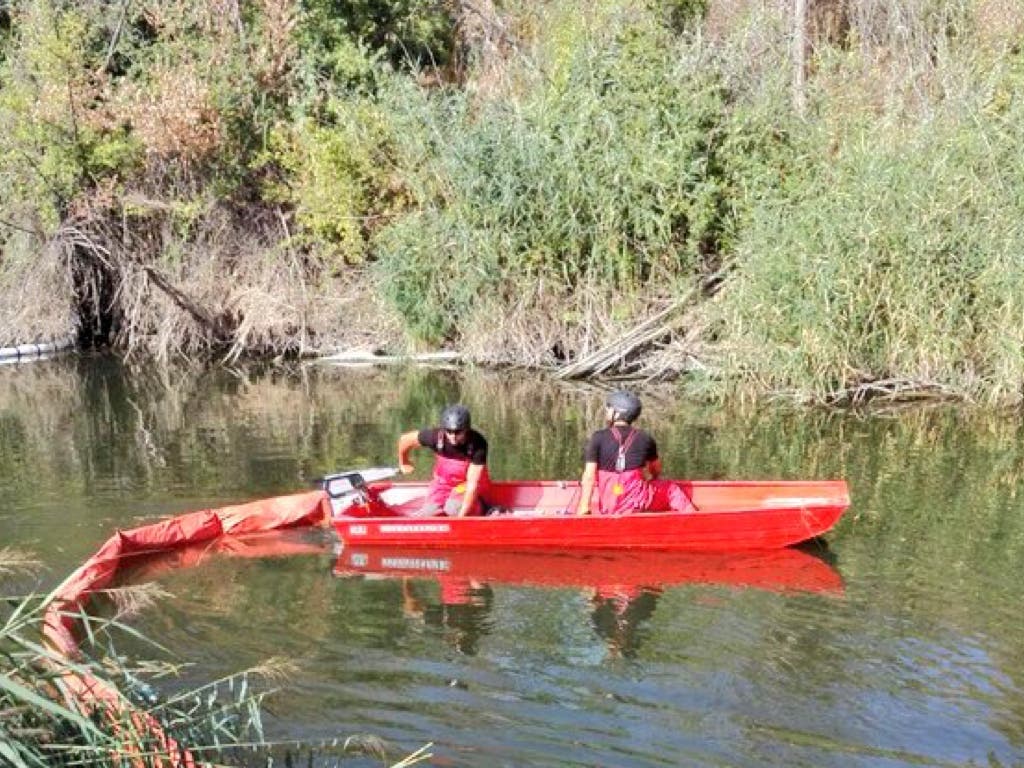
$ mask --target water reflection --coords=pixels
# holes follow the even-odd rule
[[[604,640],[612,658],[635,658],[641,641],[641,627],[653,614],[662,590],[658,587],[625,587],[615,585],[594,588],[589,595],[592,606],[591,621],[596,632]]]
[[[798,548],[734,553],[703,553],[660,551],[610,550],[563,552],[490,550],[486,548],[430,550],[381,547],[346,547],[340,545],[333,571],[338,576],[372,574],[393,578],[416,576],[522,585],[617,590],[634,590],[680,584],[711,584],[755,588],[778,592],[807,592],[841,595],[844,589],[843,578],[823,554]]]
[[[344,578],[384,578],[402,581],[403,615],[443,630],[444,639],[460,653],[475,655],[480,638],[491,631],[494,596],[491,584],[571,588],[579,588],[589,603],[592,628],[605,644],[611,658],[634,658],[640,645],[644,623],[651,618],[664,587],[689,583],[762,589],[781,593],[810,592],[841,597],[844,584],[838,571],[821,555],[798,549],[742,553],[693,553],[617,551],[577,552],[523,552],[477,549],[428,550],[364,547],[341,547],[333,568],[333,575]]]
[[[166,573],[199,567],[218,557],[266,560],[276,558],[290,558],[323,554],[329,547],[320,531],[308,529],[285,530],[219,537],[209,541],[150,552],[134,553],[123,556],[117,570],[115,583],[119,585],[140,584],[158,579]]]
[[[209,550],[177,553],[178,566],[202,562],[202,567],[160,576],[176,594],[130,622],[192,663],[189,682],[203,683],[275,654],[315,658],[290,699],[278,704],[272,729],[283,739],[378,731],[413,748],[427,741],[449,744],[444,758],[463,765],[809,765],[1016,764],[1024,750],[1024,623],[1018,592],[1024,577],[1024,420],[963,410],[914,410],[874,419],[852,414],[700,406],[673,390],[646,393],[644,421],[656,428],[667,474],[707,478],[847,478],[854,503],[829,538],[840,559],[842,580],[828,562],[719,561],[713,558],[643,573],[644,564],[593,554],[587,568],[568,557],[549,557],[524,572],[527,553],[466,570],[450,556],[447,577],[472,579],[492,592],[470,608],[443,598],[437,569],[406,569],[423,617],[403,616],[403,583],[332,579],[330,569],[362,570],[330,551],[332,541],[314,542],[310,555],[209,558]],[[489,462],[497,479],[578,477],[582,445],[599,414],[600,398],[587,391],[551,385],[534,375],[253,366],[234,369],[165,371],[88,358],[67,358],[25,367],[0,366],[0,545],[31,551],[46,563],[41,591],[62,580],[119,527],[133,527],[169,515],[301,490],[308,479],[340,468],[391,463],[396,435],[411,424],[428,424],[447,402],[465,401],[493,443]],[[597,588],[604,583],[634,585],[621,601]],[[601,665],[615,651],[631,663]],[[447,687],[451,679],[466,680],[468,689]]]
[[[480,638],[490,632],[493,623],[490,614],[493,603],[493,591],[489,585],[472,579],[454,578],[439,576],[436,580],[439,587],[439,595],[436,599],[426,594],[425,585],[409,577],[402,577],[402,612],[405,617],[422,621],[426,625],[440,629],[446,642],[460,653],[471,656],[477,653]]]

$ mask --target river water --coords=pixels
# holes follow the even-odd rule
[[[132,627],[161,643],[184,666],[180,677],[155,683],[164,692],[194,685],[276,656],[297,662],[292,679],[270,699],[264,721],[269,739],[308,740],[369,733],[388,743],[393,759],[431,741],[435,766],[904,766],[1019,765],[1024,763],[1024,618],[1019,591],[1024,581],[1024,450],[1018,414],[985,415],[935,408],[872,416],[698,405],[664,390],[647,393],[643,424],[655,433],[670,476],[738,478],[846,478],[854,504],[822,546],[773,558],[702,558],[660,564],[623,559],[567,567],[565,558],[487,563],[500,580],[456,579],[444,555],[391,554],[411,575],[403,579],[359,572],[373,554],[341,549],[329,531],[300,532],[274,541],[278,551],[177,559],[193,567],[151,568],[137,577],[156,579],[169,595],[131,620]],[[490,442],[494,477],[575,478],[583,441],[602,414],[597,390],[557,386],[530,375],[412,369],[376,370],[309,366],[156,372],[102,358],[70,358],[0,368],[0,544],[33,552],[46,566],[35,587],[55,585],[114,531],[174,514],[305,489],[311,477],[336,469],[392,465],[397,434],[430,423],[445,402],[463,400]],[[418,476],[427,477],[430,457],[418,455]],[[313,751],[313,764],[335,764]],[[593,579],[559,576],[582,571]]]

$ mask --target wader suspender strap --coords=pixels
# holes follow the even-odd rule
[[[636,430],[631,428],[630,433],[624,442],[616,427],[612,426],[610,431],[615,440],[618,445],[618,450],[615,465],[615,472],[622,472],[625,470],[626,452],[631,445],[637,434]]]

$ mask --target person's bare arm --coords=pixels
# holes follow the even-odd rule
[[[581,495],[577,515],[586,515],[590,513],[590,506],[591,498],[596,480],[597,466],[597,462],[586,462],[581,480]]]
[[[414,467],[410,460],[409,455],[410,451],[414,448],[419,447],[418,431],[411,431],[403,434],[399,438],[397,446],[398,460],[400,471],[404,474],[408,474],[414,471]]]
[[[479,480],[483,473],[484,465],[470,464],[467,470],[466,485],[461,508],[458,514],[462,517],[466,516],[473,506],[477,496]]]

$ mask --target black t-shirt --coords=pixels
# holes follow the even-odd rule
[[[615,471],[620,445],[625,446],[625,470],[641,468],[648,462],[658,458],[657,446],[654,439],[644,431],[622,426],[616,426],[596,431],[592,434],[584,449],[584,463],[596,462],[599,470],[608,471]],[[618,441],[613,431],[619,436]]]
[[[486,439],[477,431],[470,429],[463,443],[459,445],[452,445],[443,435],[444,430],[437,428],[427,428],[419,431],[418,436],[419,444],[432,450],[447,458],[451,458],[470,462],[475,465],[486,465],[488,446]],[[441,445],[440,452],[437,448]]]

